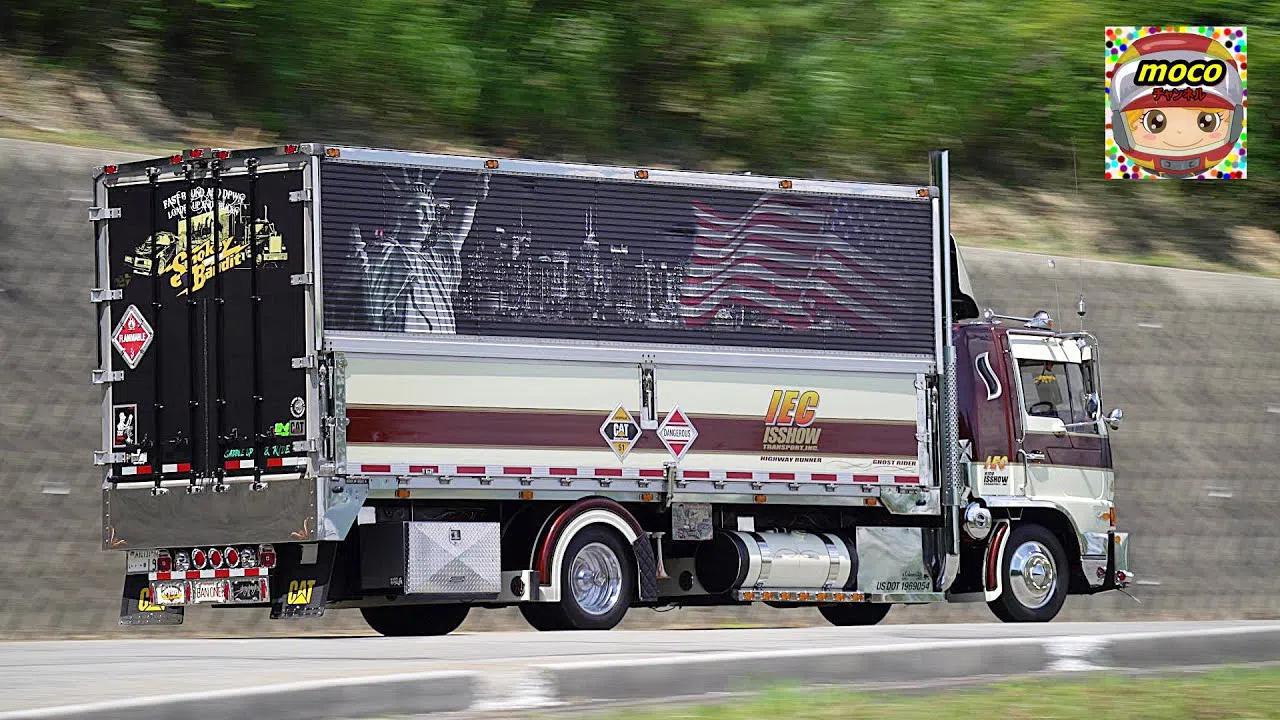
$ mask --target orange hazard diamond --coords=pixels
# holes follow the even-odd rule
[[[666,416],[657,431],[657,435],[676,461],[680,460],[688,451],[698,436],[698,432],[685,414],[676,406]]]
[[[117,324],[111,336],[112,344],[131,369],[136,369],[144,354],[154,338],[154,331],[137,307],[131,304],[127,308]]]
[[[641,428],[624,406],[619,405],[609,416],[600,427],[600,433],[620,461],[624,459],[637,442],[641,434]]]

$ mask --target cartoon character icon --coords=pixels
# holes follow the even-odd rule
[[[1110,103],[1112,129],[1117,146],[1136,165],[1161,176],[1188,177],[1207,172],[1230,154],[1241,134],[1244,118],[1244,95],[1239,68],[1231,53],[1215,39],[1195,33],[1161,33],[1139,38],[1117,59],[1111,82]]]

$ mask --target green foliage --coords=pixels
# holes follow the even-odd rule
[[[796,720],[845,720],[849,718],[892,718],[896,720],[935,720],[939,718],[998,718],[1052,720],[1094,720],[1098,718],[1126,718],[1136,720],[1199,720],[1205,718],[1275,718],[1280,700],[1280,670],[1229,668],[1203,675],[1156,678],[1095,675],[1071,679],[1043,679],[1002,683],[977,689],[943,690],[909,697],[888,692],[856,693],[843,690],[785,689],[767,691],[758,696],[730,703],[679,707],[665,706],[661,711],[635,710],[593,716],[621,720],[737,720],[744,717],[789,718]]]
[[[663,0],[479,0],[473,3],[432,0],[119,0],[99,4],[73,0],[29,1],[0,11],[4,37],[38,55],[97,71],[111,69],[121,42],[144,46],[160,71],[147,75],[174,110],[205,113],[228,125],[259,125],[282,134],[390,144],[433,138],[458,144],[506,147],[522,153],[586,159],[748,167],[763,172],[840,175],[920,173],[925,148],[954,148],[958,171],[1010,185],[1071,187],[1073,166],[1086,186],[1102,183],[1103,28],[1148,21],[1248,25],[1253,82],[1249,99],[1249,182],[1221,188],[1190,187],[1204,183],[1148,183],[1141,187],[1107,187],[1112,197],[1180,202],[1190,211],[1202,200],[1232,220],[1272,226],[1280,202],[1279,163],[1273,148],[1280,0],[1208,0],[1191,10],[1165,2],[1011,3],[994,0]]]

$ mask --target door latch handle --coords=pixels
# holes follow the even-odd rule
[[[1034,462],[1042,462],[1046,460],[1046,453],[1039,451],[1024,451],[1024,455],[1027,461]]]

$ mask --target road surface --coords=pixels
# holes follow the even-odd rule
[[[425,682],[420,673],[443,673],[431,685],[451,698],[437,709],[426,696],[417,710],[536,707],[571,700],[643,698],[649,681],[683,695],[726,690],[735,678],[768,677],[775,667],[784,678],[825,659],[836,674],[811,678],[819,682],[887,681],[883,669],[891,660],[902,679],[1096,669],[1121,665],[1156,666],[1280,659],[1280,622],[1230,621],[1225,622],[1172,622],[892,625],[864,628],[738,629],[536,633],[526,632],[465,633],[435,638],[346,637],[247,639],[147,639],[0,643],[0,713],[92,703],[87,707],[124,712],[116,703],[161,703],[152,696],[208,692],[202,702],[281,684],[293,684],[271,695],[278,698],[319,696],[313,689],[340,685],[345,698],[358,703],[360,689],[394,674],[393,682]],[[849,659],[864,658],[882,674],[855,670]],[[168,717],[130,709],[129,717]]]

